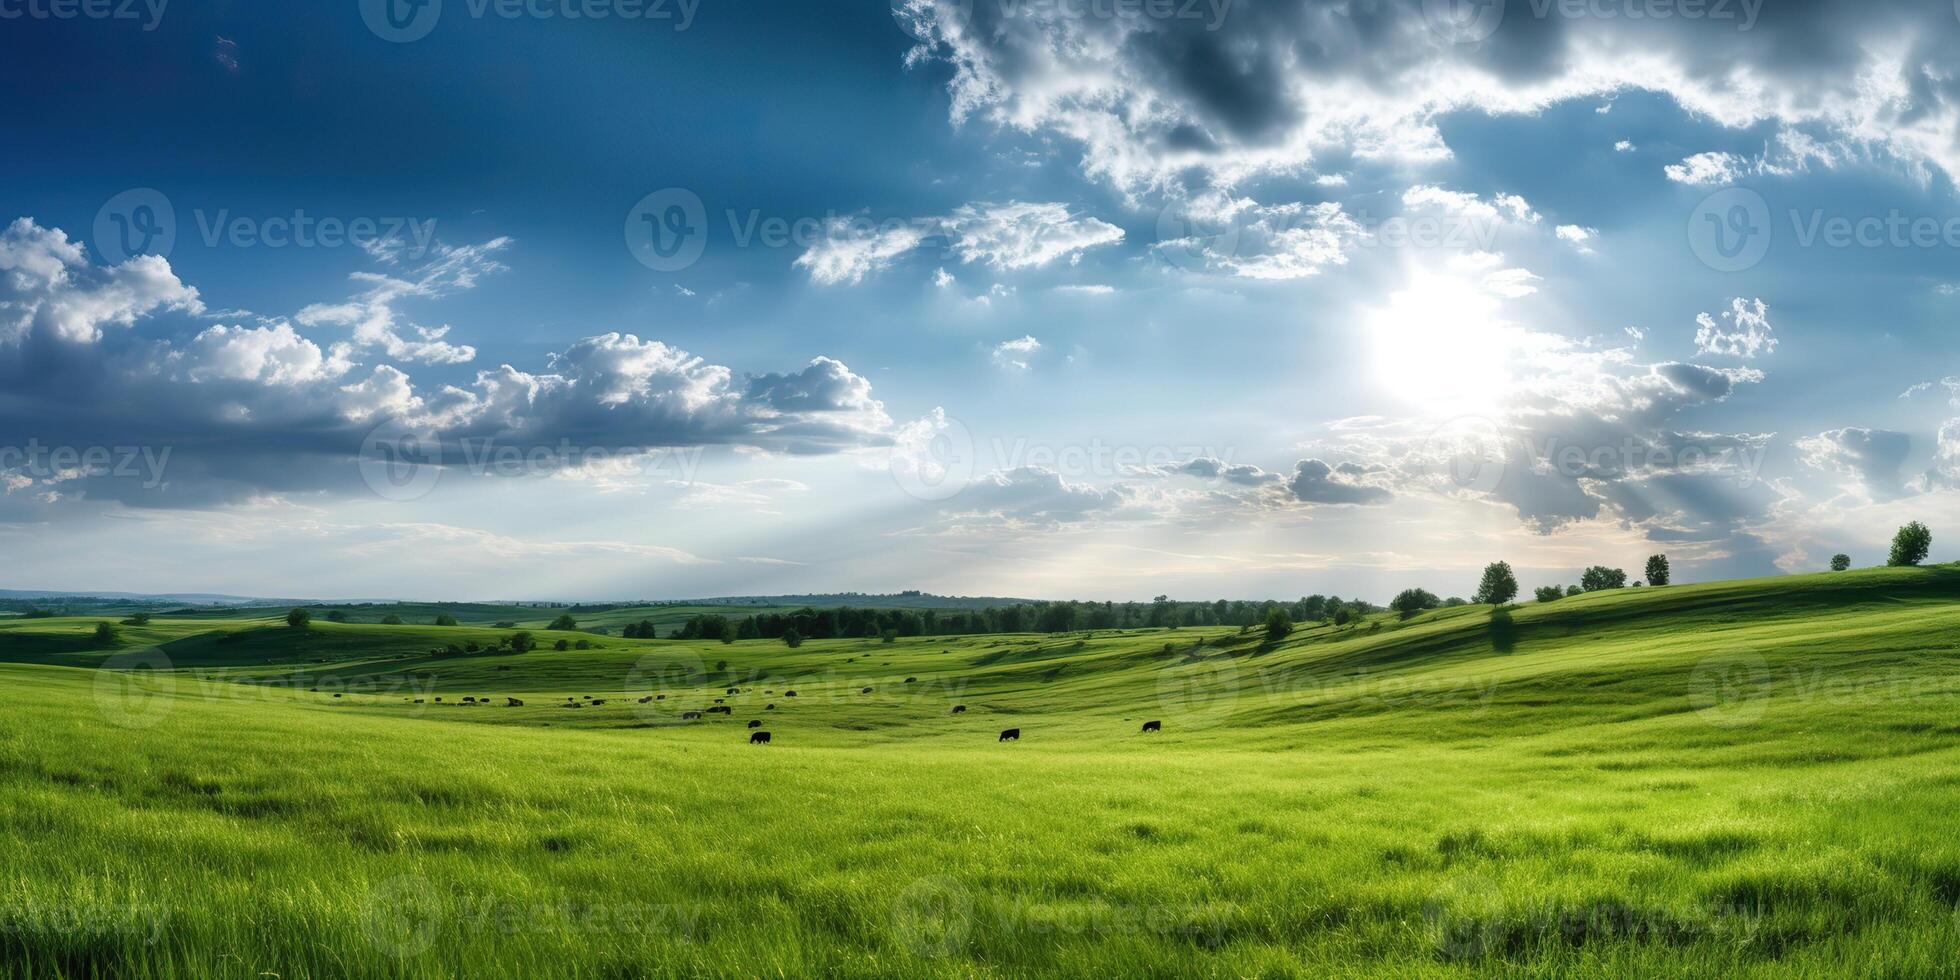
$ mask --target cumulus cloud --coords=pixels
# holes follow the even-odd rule
[[[129,327],[139,318],[159,310],[204,311],[197,290],[182,283],[162,257],[141,255],[114,266],[102,267],[90,264],[81,242],[71,241],[63,230],[43,227],[23,216],[0,232],[0,344],[43,342],[90,345],[102,339],[104,327]]]
[[[1773,353],[1778,344],[1769,321],[1767,305],[1761,299],[1747,300],[1739,297],[1731,300],[1730,308],[1720,314],[1720,321],[1706,312],[1698,314],[1696,320],[1698,327],[1695,342],[1699,354],[1752,358]]]
[[[1567,101],[1642,90],[1667,96],[1695,116],[1735,129],[1769,123],[1822,145],[1871,146],[1916,171],[1960,172],[1960,81],[1946,64],[1960,27],[1945,4],[1887,0],[1864,4],[1771,7],[1745,32],[1725,18],[1538,17],[1515,4],[1490,36],[1470,45],[1426,16],[1424,0],[1348,4],[1240,0],[1224,18],[1077,17],[1060,8],[961,3],[956,0],[904,0],[899,9],[923,40],[907,57],[949,64],[952,117],[1067,140],[1079,147],[1084,172],[1127,193],[1204,190],[1267,175],[1345,167],[1351,159],[1422,165],[1451,155],[1437,121],[1457,111],[1528,115]],[[1690,163],[1683,176],[1711,173]]]
[[[1123,230],[1097,218],[1076,213],[1063,204],[1010,201],[1003,203],[975,203],[962,206],[949,215],[865,227],[863,222],[843,218],[831,221],[823,238],[810,246],[794,263],[819,284],[855,284],[895,263],[900,257],[933,241],[943,242],[948,253],[966,264],[981,263],[997,271],[1015,271],[1044,266],[1061,259],[1076,260],[1084,251],[1122,241]],[[953,278],[941,268],[933,274],[936,285],[951,286]]]
[[[1384,488],[1361,482],[1371,472],[1366,468],[1349,462],[1333,467],[1319,459],[1306,459],[1297,463],[1294,473],[1286,485],[1293,497],[1303,503],[1329,505],[1373,505],[1387,503],[1394,495]]]
[[[1590,244],[1598,235],[1598,229],[1575,225],[1567,224],[1557,226],[1554,233],[1558,239],[1571,245],[1582,254],[1593,254],[1594,250]]]
[[[1028,335],[1020,338],[1001,342],[994,347],[991,356],[995,365],[1007,369],[1024,371],[1029,369],[1031,356],[1043,348],[1041,344],[1034,336]]]
[[[1828,431],[1796,441],[1796,445],[1806,466],[1848,477],[1873,500],[1886,500],[1896,498],[1905,492],[1903,468],[1912,443],[1906,433],[1890,430],[1847,427]]]

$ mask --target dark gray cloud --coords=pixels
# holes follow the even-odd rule
[[[1394,495],[1382,487],[1357,482],[1357,478],[1368,472],[1365,468],[1351,464],[1334,467],[1319,459],[1307,459],[1298,462],[1287,487],[1295,499],[1303,503],[1327,505],[1377,505],[1387,503]]]

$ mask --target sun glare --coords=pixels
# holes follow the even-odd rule
[[[1472,412],[1493,408],[1510,382],[1509,362],[1518,332],[1499,318],[1498,298],[1479,283],[1457,275],[1426,273],[1418,275],[1409,286],[1390,295],[1385,305],[1366,320],[1377,378],[1384,390],[1413,405],[1429,411]]]

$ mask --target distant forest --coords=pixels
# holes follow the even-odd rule
[[[1159,597],[1151,603],[1042,602],[966,611],[853,608],[806,608],[788,613],[766,613],[735,619],[713,613],[691,617],[669,636],[674,639],[697,640],[777,639],[792,636],[808,639],[981,634],[1202,626],[1252,626],[1265,623],[1274,611],[1282,612],[1293,622],[1342,621],[1383,610],[1362,600],[1315,595],[1292,602],[1229,600],[1182,602]],[[627,638],[657,638],[656,628],[650,620],[626,626]]]

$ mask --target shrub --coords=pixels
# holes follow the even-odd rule
[[[1583,594],[1584,590],[1579,585],[1571,585],[1566,588],[1566,593],[1567,597],[1573,597]]]
[[[1926,558],[1930,549],[1931,533],[1925,525],[1916,520],[1899,529],[1894,538],[1888,560],[1888,566],[1901,567],[1918,565]]]
[[[881,634],[881,642],[887,644],[893,644],[899,636],[898,632],[894,629],[886,629]]]
[[[398,626],[403,624],[403,620],[399,615],[390,613],[381,620],[382,625]]]
[[[138,626],[148,626],[151,622],[151,614],[140,612],[134,614],[122,621],[123,625]]]
[[[554,650],[561,652],[568,651],[571,647],[570,641],[561,638],[556,641],[553,646]]]
[[[506,641],[511,649],[515,652],[520,653],[528,652],[536,648],[536,641],[534,635],[527,631],[520,631],[507,637]]]
[[[578,629],[576,622],[570,614],[565,614],[561,614],[553,620],[547,628],[551,630],[561,630],[566,631]]]
[[[591,641],[584,639],[578,639],[573,645],[574,649],[579,650],[588,650],[592,648]]]
[[[327,613],[325,618],[330,622],[339,623],[343,623],[347,622],[347,617],[346,613],[340,610],[332,610]]]
[[[437,616],[434,621],[434,625],[440,627],[453,627],[458,625],[457,619],[452,615],[445,613]]]
[[[301,608],[295,608],[288,613],[286,620],[289,627],[296,628],[304,628],[310,625],[311,619],[311,614],[308,610]]]

